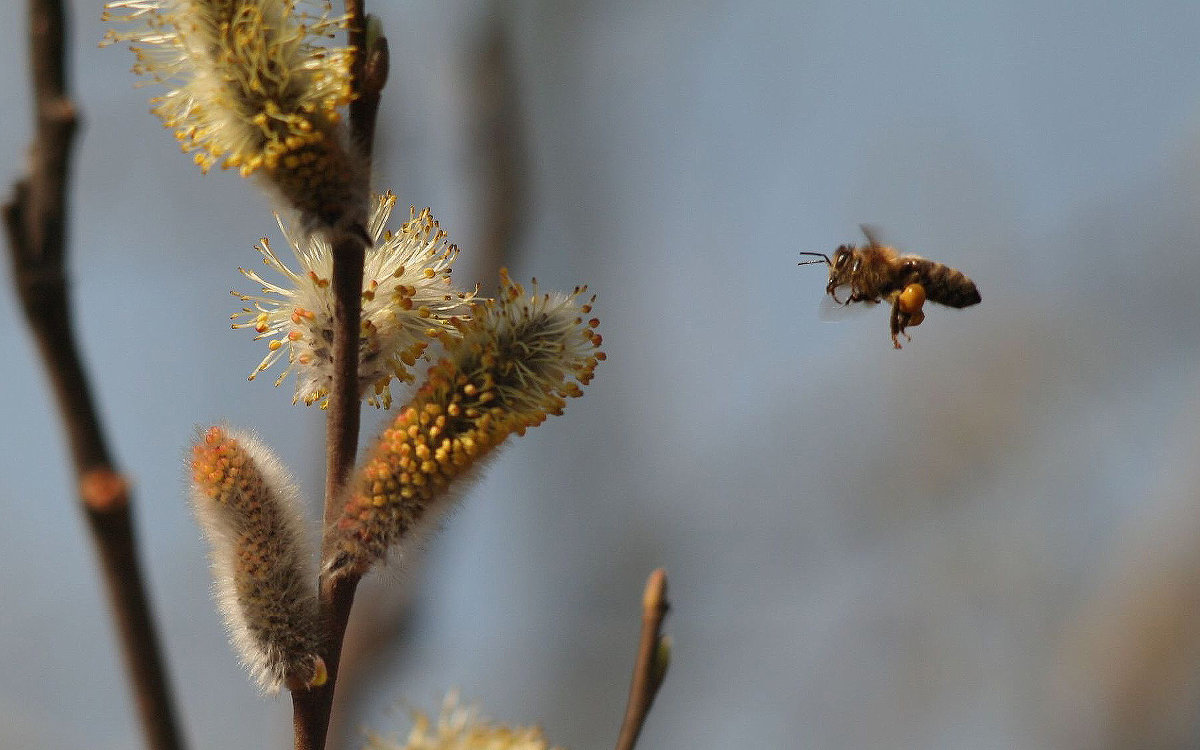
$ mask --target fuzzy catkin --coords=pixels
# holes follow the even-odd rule
[[[509,726],[482,718],[474,707],[459,705],[457,691],[452,691],[445,697],[440,715],[434,719],[422,712],[413,712],[414,726],[404,743],[368,732],[366,750],[564,750],[558,746],[550,747],[541,728],[534,726]]]
[[[264,691],[272,694],[285,685],[293,690],[323,684],[327,676],[321,655],[316,600],[300,501],[294,487],[278,460],[255,438],[214,426],[205,431],[192,450],[192,500],[195,513],[210,544],[216,596],[233,644],[245,666]]]
[[[370,565],[384,557],[390,546],[407,538],[448,501],[453,484],[510,435],[520,433],[563,411],[567,397],[580,396],[603,356],[596,318],[588,318],[594,297],[581,303],[586,287],[576,288],[572,294],[538,294],[535,283],[532,295],[502,274],[502,293],[499,299],[473,303],[470,320],[455,320],[459,338],[444,337],[447,354],[430,369],[420,390],[376,441],[352,479],[341,516],[330,532],[335,552],[324,564],[329,574],[362,574]]]
[[[458,291],[451,282],[451,269],[459,252],[427,208],[419,212],[410,207],[410,218],[395,231],[385,228],[396,204],[396,196],[390,192],[376,197],[366,232],[372,241],[364,256],[359,343],[359,388],[368,404],[388,408],[391,404],[390,381],[413,382],[412,367],[438,332],[455,332],[449,319],[467,313],[474,293]],[[275,383],[277,387],[293,372],[296,380],[293,402],[326,406],[333,379],[334,298],[331,286],[334,248],[323,235],[302,236],[290,231],[282,218],[278,223],[299,265],[294,271],[263,237],[258,248],[264,262],[281,280],[276,282],[254,270],[238,268],[246,278],[260,285],[260,294],[233,293],[248,305],[232,316],[234,329],[253,329],[257,339],[267,339],[269,351],[250,375],[250,380],[283,358],[288,363]]]
[[[242,176],[261,174],[265,186],[299,212],[306,230],[323,229],[363,236],[367,205],[367,170],[363,159],[348,143],[340,110],[353,99],[350,70],[355,50],[323,43],[346,29],[346,17],[335,16],[328,0],[112,0],[105,4],[105,20],[120,24],[106,35],[104,43],[129,42],[136,59],[133,71],[169,89],[152,100],[154,113],[174,132],[180,145],[205,172],[215,165],[238,169]]]

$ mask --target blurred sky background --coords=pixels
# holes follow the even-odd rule
[[[670,571],[674,660],[643,737],[643,748],[1185,748],[1200,742],[1200,3],[1160,2],[831,2],[630,0],[502,3],[375,0],[392,48],[392,75],[383,101],[374,185],[433,212],[463,250],[454,276],[494,289],[494,268],[473,252],[488,232],[477,61],[494,32],[506,39],[521,112],[520,227],[508,266],[552,289],[591,284],[608,356],[584,399],[502,451],[420,559],[390,568],[361,589],[355,612],[365,650],[345,691],[355,707],[337,731],[354,748],[363,729],[406,734],[409,707],[434,709],[451,686],[496,719],[543,725],[552,741],[574,750],[611,747],[624,705],[645,575],[658,565]],[[184,499],[185,455],[197,427],[222,420],[258,430],[294,470],[315,506],[323,469],[321,412],[291,405],[291,387],[245,379],[266,349],[228,324],[259,236],[281,240],[264,196],[231,173],[200,174],[152,115],[123,47],[100,49],[99,2],[73,1],[73,85],[85,121],[75,163],[70,263],[82,343],[117,458],[133,479],[146,566],[187,735],[194,747],[290,747],[291,700],[260,698],[237,664],[211,601],[205,548]],[[0,663],[0,747],[130,748],[140,741],[84,523],[75,508],[58,418],[9,286],[0,293],[6,411],[0,433]],[[818,320],[824,268],[796,266],[798,254],[856,241],[859,222],[876,223],[891,244],[961,268],[977,281],[984,303],[964,311],[933,308],[902,351],[892,350],[882,308],[834,324]],[[0,182],[17,178],[31,133],[23,2],[0,0],[9,22],[0,113]],[[388,416],[367,410],[364,438]]]

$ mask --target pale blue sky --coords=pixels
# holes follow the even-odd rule
[[[1187,496],[1197,453],[1200,279],[1200,5],[1193,2],[623,2],[510,2],[529,131],[527,180],[534,200],[512,274],[551,287],[592,286],[608,355],[586,397],[500,454],[433,544],[423,567],[387,573],[372,602],[404,587],[414,599],[402,644],[384,650],[353,725],[407,731],[402,705],[432,707],[451,685],[501,719],[542,723],[553,741],[578,750],[610,746],[624,701],[643,575],[660,564],[671,572],[676,660],[645,734],[645,747],[965,748],[1070,747],[1090,715],[1054,690],[1063,632],[1129,547],[1127,528],[1164,523],[1200,548],[1196,500]],[[76,160],[72,263],[82,339],[117,455],[134,480],[148,568],[189,737],[196,747],[288,746],[290,701],[259,699],[234,661],[209,598],[205,551],[183,498],[183,457],[195,427],[221,420],[258,429],[296,471],[311,498],[320,486],[321,415],[247,375],[264,351],[227,322],[259,235],[277,236],[265,197],[230,174],[201,175],[152,116],[123,49],[100,49],[97,2],[74,2],[74,83],[86,123]],[[0,746],[129,748],[136,733],[82,524],[72,506],[58,425],[11,294],[1,293],[0,325],[7,353],[8,412],[0,437],[1,660]],[[456,278],[471,282],[480,228],[478,168],[467,139],[473,110],[465,80],[486,4],[463,2],[375,2],[394,50],[375,184],[433,212],[464,250]],[[903,352],[892,351],[882,309],[837,325],[816,320],[824,273],[796,266],[797,253],[855,240],[859,222],[877,223],[897,246],[958,266],[978,281],[984,303],[967,311],[933,310]],[[0,177],[12,181],[30,133],[26,82],[15,75],[1,84]],[[14,33],[0,51],[4,70],[24,70],[24,43]],[[24,4],[0,0],[14,19]]]

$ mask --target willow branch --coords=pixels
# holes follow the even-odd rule
[[[304,691],[292,692],[293,706],[294,746],[296,750],[322,750],[326,743],[342,646],[355,592],[359,578],[339,577],[321,581],[319,597],[322,614],[326,629],[327,649],[324,658],[328,672],[328,680],[323,686]]]
[[[333,249],[332,287],[334,291],[335,327],[333,346],[334,373],[327,411],[326,435],[327,443],[327,465],[324,527],[330,528],[340,514],[340,497],[355,462],[360,422],[360,396],[358,380],[360,319],[364,253],[364,246],[358,236],[346,234],[336,240]],[[325,630],[327,681],[322,687],[293,692],[293,721],[296,750],[321,750],[325,745],[339,665],[341,648],[357,582],[341,579],[319,581],[319,603]]]
[[[354,466],[360,426],[360,397],[358,379],[362,282],[365,247],[358,236],[347,234],[334,239],[332,285],[335,303],[335,331],[333,345],[333,381],[329,398],[326,428],[327,444],[324,519],[326,529],[336,520],[340,510],[341,493]],[[358,578],[341,577],[319,580],[319,604],[325,631],[327,682],[318,688],[293,692],[294,747],[298,750],[322,750],[326,744],[343,642]],[[345,0],[345,10],[349,20],[348,43],[357,50],[351,72],[355,98],[350,107],[350,138],[369,167],[380,93],[386,80],[388,64],[386,39],[368,39],[364,0]]]
[[[378,30],[377,26],[369,33],[363,0],[345,0],[346,14],[351,18],[348,43],[356,49],[353,66],[355,99],[350,104],[350,126],[352,143],[369,163],[372,154],[378,107],[382,91],[388,75],[390,61],[387,40]]]
[[[360,238],[345,234],[334,243],[332,283],[334,303],[333,379],[326,416],[327,453],[324,522],[327,526],[335,521],[340,510],[337,500],[354,465],[360,424],[360,394],[358,380],[361,301],[364,257],[364,247]]]
[[[53,390],[69,444],[80,504],[96,549],[147,746],[159,750],[182,748],[171,694],[139,562],[128,485],[112,461],[74,335],[65,273],[67,198],[71,148],[79,120],[67,89],[65,70],[65,12],[59,0],[29,0],[31,70],[33,75],[36,121],[27,174],[15,184],[13,197],[4,205],[3,214],[17,294]]]
[[[642,631],[625,714],[616,745],[616,750],[633,750],[647,716],[664,678],[669,657],[669,642],[661,634],[661,627],[669,608],[666,596],[667,583],[665,569],[656,569],[648,578],[643,597]]]
[[[524,117],[505,3],[496,3],[484,32],[474,68],[475,99],[478,113],[475,140],[476,161],[485,167],[484,222],[478,257],[482,277],[494,277],[500,268],[513,265],[517,238],[523,229],[521,217],[526,216],[528,159],[525,147]]]

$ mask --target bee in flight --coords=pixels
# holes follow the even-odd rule
[[[826,292],[834,301],[842,305],[858,302],[877,303],[886,298],[892,305],[890,323],[892,340],[895,348],[902,348],[898,337],[902,334],[910,341],[906,328],[918,326],[924,319],[923,306],[926,300],[954,308],[964,308],[978,303],[982,300],[974,282],[957,269],[915,255],[898,253],[894,248],[880,244],[870,226],[859,225],[868,242],[864,246],[840,245],[831,257],[823,253],[801,252],[818,258],[797,265],[826,263],[830,269]],[[838,291],[845,286],[848,298],[839,300]]]

